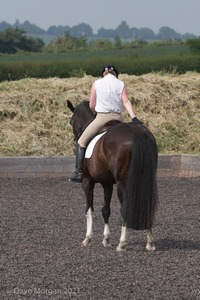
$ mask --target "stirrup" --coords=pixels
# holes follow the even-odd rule
[[[72,181],[80,183],[82,182],[83,174],[84,173],[78,173],[75,171],[73,171],[70,176],[69,179],[69,181]]]

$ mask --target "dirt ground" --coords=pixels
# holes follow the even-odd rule
[[[127,299],[142,300],[200,299],[200,177],[192,178],[164,177],[158,176],[158,182],[160,203],[154,228],[156,250],[151,254],[145,249],[146,241],[146,231],[129,231],[127,249],[123,252],[118,254],[115,250],[119,240],[121,225],[119,206],[115,191],[112,199],[110,225],[112,247],[106,249],[102,247],[103,219],[101,215],[102,197],[102,190],[99,184],[95,187],[94,216],[94,236],[92,246],[88,249],[81,248],[81,243],[85,236],[86,227],[85,216],[85,201],[81,185],[67,181],[65,177],[53,178],[30,178],[18,179],[0,178],[1,248],[1,260],[0,267],[1,277],[0,300],[31,299],[54,300],[63,299],[100,300]]]

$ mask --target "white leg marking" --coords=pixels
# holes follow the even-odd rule
[[[87,213],[86,217],[87,223],[87,228],[86,237],[91,238],[92,238],[93,233],[92,230],[92,220],[93,222],[92,217],[92,209],[90,208]]]
[[[103,235],[104,237],[102,243],[104,247],[109,247],[110,245],[109,240],[110,236],[110,232],[108,224],[105,224],[104,227],[104,231]]]
[[[126,226],[122,226],[120,240],[119,244],[116,249],[116,251],[120,251],[124,250],[126,244],[127,236],[127,228]]]
[[[87,247],[91,246],[91,239],[93,235],[92,228],[92,210],[90,207],[89,210],[87,212],[86,217],[87,229],[86,233],[86,237],[82,243],[82,246]]]
[[[147,238],[147,242],[146,249],[150,251],[154,251],[156,248],[154,244],[154,236],[151,229],[148,231]]]

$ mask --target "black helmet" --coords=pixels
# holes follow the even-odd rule
[[[107,69],[109,73],[112,73],[112,71],[115,73],[117,78],[118,78],[118,73],[119,75],[117,67],[114,65],[107,65],[105,66],[104,66],[102,70],[102,74],[101,74],[103,78],[103,76],[104,73]]]

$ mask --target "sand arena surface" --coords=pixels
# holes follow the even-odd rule
[[[86,227],[85,216],[85,200],[81,185],[69,182],[64,177],[50,178],[30,178],[18,179],[0,178],[1,236],[1,299],[9,300],[22,299],[54,299],[108,300],[113,299],[167,299],[200,299],[200,281],[199,264],[200,242],[199,228],[200,224],[200,177],[192,178],[168,177],[158,176],[160,203],[154,228],[156,251],[150,253],[145,249],[146,241],[146,231],[128,231],[128,244],[125,252],[118,254],[115,250],[119,240],[121,225],[118,200],[114,191],[111,207],[110,227],[112,248],[104,249],[101,243],[103,231],[103,219],[101,215],[103,196],[100,185],[95,186],[94,215],[94,235],[92,247],[88,249],[81,248],[81,243],[85,236]]]

